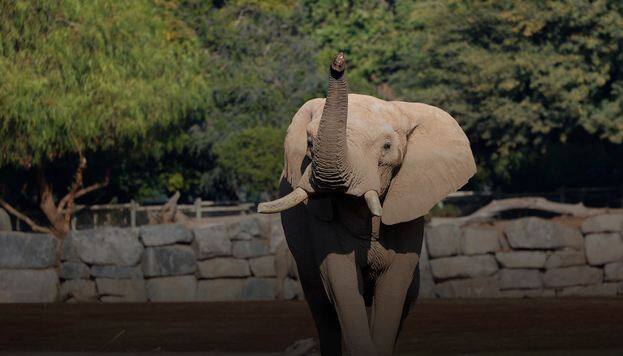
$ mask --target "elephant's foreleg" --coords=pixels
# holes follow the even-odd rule
[[[322,272],[326,290],[334,304],[335,308],[341,327],[344,344],[349,355],[365,356],[368,355],[377,355],[376,349],[371,337],[365,305],[362,293],[361,274],[356,264],[353,255],[329,254],[322,263]]]
[[[392,355],[393,350],[401,322],[404,316],[403,311],[408,289],[411,284],[417,264],[417,256],[412,256],[408,255],[397,255],[392,263],[389,267],[377,280],[374,296],[372,310],[372,315],[371,330],[373,341],[380,355]]]
[[[321,354],[324,356],[342,356],[341,345],[342,335],[338,318],[334,307],[325,292],[318,267],[313,268],[313,262],[301,259],[302,262],[307,262],[307,264],[299,264],[308,268],[299,270],[298,274],[302,289],[314,320],[318,334]]]
[[[320,350],[322,356],[342,356],[341,345],[342,336],[337,315],[333,306],[326,297],[317,295],[313,296],[306,292],[306,298],[315,323],[319,338]]]
[[[320,349],[322,356],[341,356],[341,342],[342,336],[339,321],[334,307],[325,292],[318,267],[313,268],[313,262],[301,259],[302,262],[307,262],[307,264],[299,264],[299,266],[303,265],[308,268],[299,270],[299,279],[301,286],[315,323],[319,338]]]
[[[411,283],[407,291],[403,308],[403,310],[396,338],[398,338],[404,324],[404,321],[408,315],[413,304],[416,300],[419,294],[420,278],[420,267],[419,263],[418,263]]]

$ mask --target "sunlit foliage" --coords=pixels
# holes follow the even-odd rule
[[[197,42],[191,30],[169,13],[164,3],[159,7],[150,1],[3,1],[0,10],[0,122],[0,164],[36,165],[79,151],[115,150],[125,145],[138,149],[155,147],[149,135],[152,131],[175,124],[189,109],[203,106],[202,91],[203,82],[198,57]]]

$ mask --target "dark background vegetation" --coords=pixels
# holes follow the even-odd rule
[[[554,191],[561,188],[622,186],[623,174],[623,2],[616,0],[498,1],[390,1],[226,0],[28,1],[0,0],[0,178],[3,199],[19,209],[34,209],[41,203],[41,175],[51,184],[57,198],[70,192],[80,157],[89,162],[84,172],[84,186],[111,177],[107,187],[80,198],[83,203],[161,199],[180,189],[183,200],[202,199],[255,201],[275,194],[282,163],[282,141],[292,116],[306,100],[324,95],[329,58],[338,51],[346,52],[350,91],[395,100],[426,102],[449,111],[468,133],[479,169],[467,188],[510,193]]]

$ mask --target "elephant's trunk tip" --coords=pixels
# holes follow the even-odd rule
[[[331,76],[336,79],[339,79],[344,73],[346,68],[346,64],[345,57],[343,52],[339,52],[333,59],[331,65]]]

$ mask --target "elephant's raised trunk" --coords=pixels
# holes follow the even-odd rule
[[[346,136],[348,101],[348,90],[345,75],[345,59],[343,53],[339,53],[334,58],[331,64],[327,96],[320,121],[317,135],[313,144],[313,156],[311,181],[317,190],[333,190],[342,191],[348,189],[348,182],[351,170],[347,158],[347,145]]]
[[[347,141],[346,137],[348,102],[348,90],[345,75],[345,59],[343,53],[339,53],[333,60],[331,64],[327,96],[320,121],[318,131],[313,146],[311,173],[309,180],[312,186],[305,189],[301,186],[297,187],[289,194],[277,200],[259,204],[258,213],[274,213],[284,211],[297,205],[309,198],[308,191],[313,194],[317,191],[337,191],[344,192],[348,190],[352,173],[347,151]],[[372,214],[377,217],[381,216],[382,208],[377,191],[371,190],[365,193],[365,200]]]

